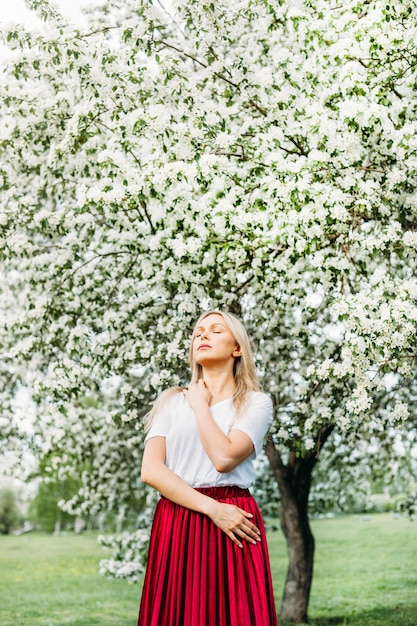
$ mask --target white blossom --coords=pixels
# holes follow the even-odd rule
[[[2,76],[0,103],[0,331],[4,444],[16,447],[26,435],[12,404],[17,389],[28,386],[37,404],[30,422],[32,442],[51,476],[81,473],[81,489],[62,506],[86,516],[116,510],[142,490],[139,467],[143,441],[142,420],[160,389],[187,382],[186,355],[193,322],[204,308],[224,307],[240,313],[252,338],[264,390],[274,396],[276,411],[272,428],[276,449],[283,459],[291,452],[324,456],[320,435],[333,428],[337,444],[360,438],[359,457],[382,449],[372,438],[391,442],[391,429],[402,431],[414,415],[417,307],[416,258],[416,66],[413,54],[417,33],[414,11],[402,13],[383,2],[334,4],[323,0],[265,4],[240,0],[229,4],[181,0],[165,12],[156,2],[128,0],[112,4],[112,11],[93,9],[85,32],[79,33],[52,13],[43,36],[8,26],[13,54]],[[126,537],[112,546],[121,553],[103,565],[103,571],[132,579],[140,573],[141,555]],[[326,468],[331,484],[334,469]]]

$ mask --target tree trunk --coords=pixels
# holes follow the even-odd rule
[[[79,535],[82,533],[85,527],[85,523],[83,519],[79,516],[77,516],[74,522],[74,534]]]
[[[271,438],[266,444],[266,451],[273,474],[278,484],[281,496],[281,508],[280,521],[282,530],[287,541],[289,563],[280,612],[281,619],[296,623],[308,623],[308,606],[312,582],[314,554],[314,538],[310,528],[308,514],[308,499],[311,483],[312,473],[316,460],[315,453],[307,453],[302,457],[290,452],[288,462],[285,466]]]

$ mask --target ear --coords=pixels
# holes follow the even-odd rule
[[[240,346],[237,345],[234,351],[233,350],[232,356],[236,358],[241,356],[242,353],[241,352]]]

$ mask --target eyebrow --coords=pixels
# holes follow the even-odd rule
[[[225,328],[227,327],[222,323],[221,322],[217,322],[212,324],[208,327],[211,328],[217,326],[221,326]],[[200,325],[195,329],[195,333],[196,332],[205,328],[205,327]]]

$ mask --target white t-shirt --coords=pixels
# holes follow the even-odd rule
[[[272,420],[272,401],[266,394],[259,392],[250,392],[248,400],[235,420],[235,410],[231,398],[219,402],[210,407],[211,416],[226,435],[232,429],[241,430],[249,436],[254,445],[254,452],[232,471],[228,473],[217,472],[205,451],[201,442],[194,413],[183,393],[179,392],[172,395],[158,412],[144,442],[152,437],[161,436],[166,438],[166,465],[192,487],[201,487],[235,485],[244,488],[250,487],[254,483],[255,473],[253,462],[262,447],[264,437]]]

